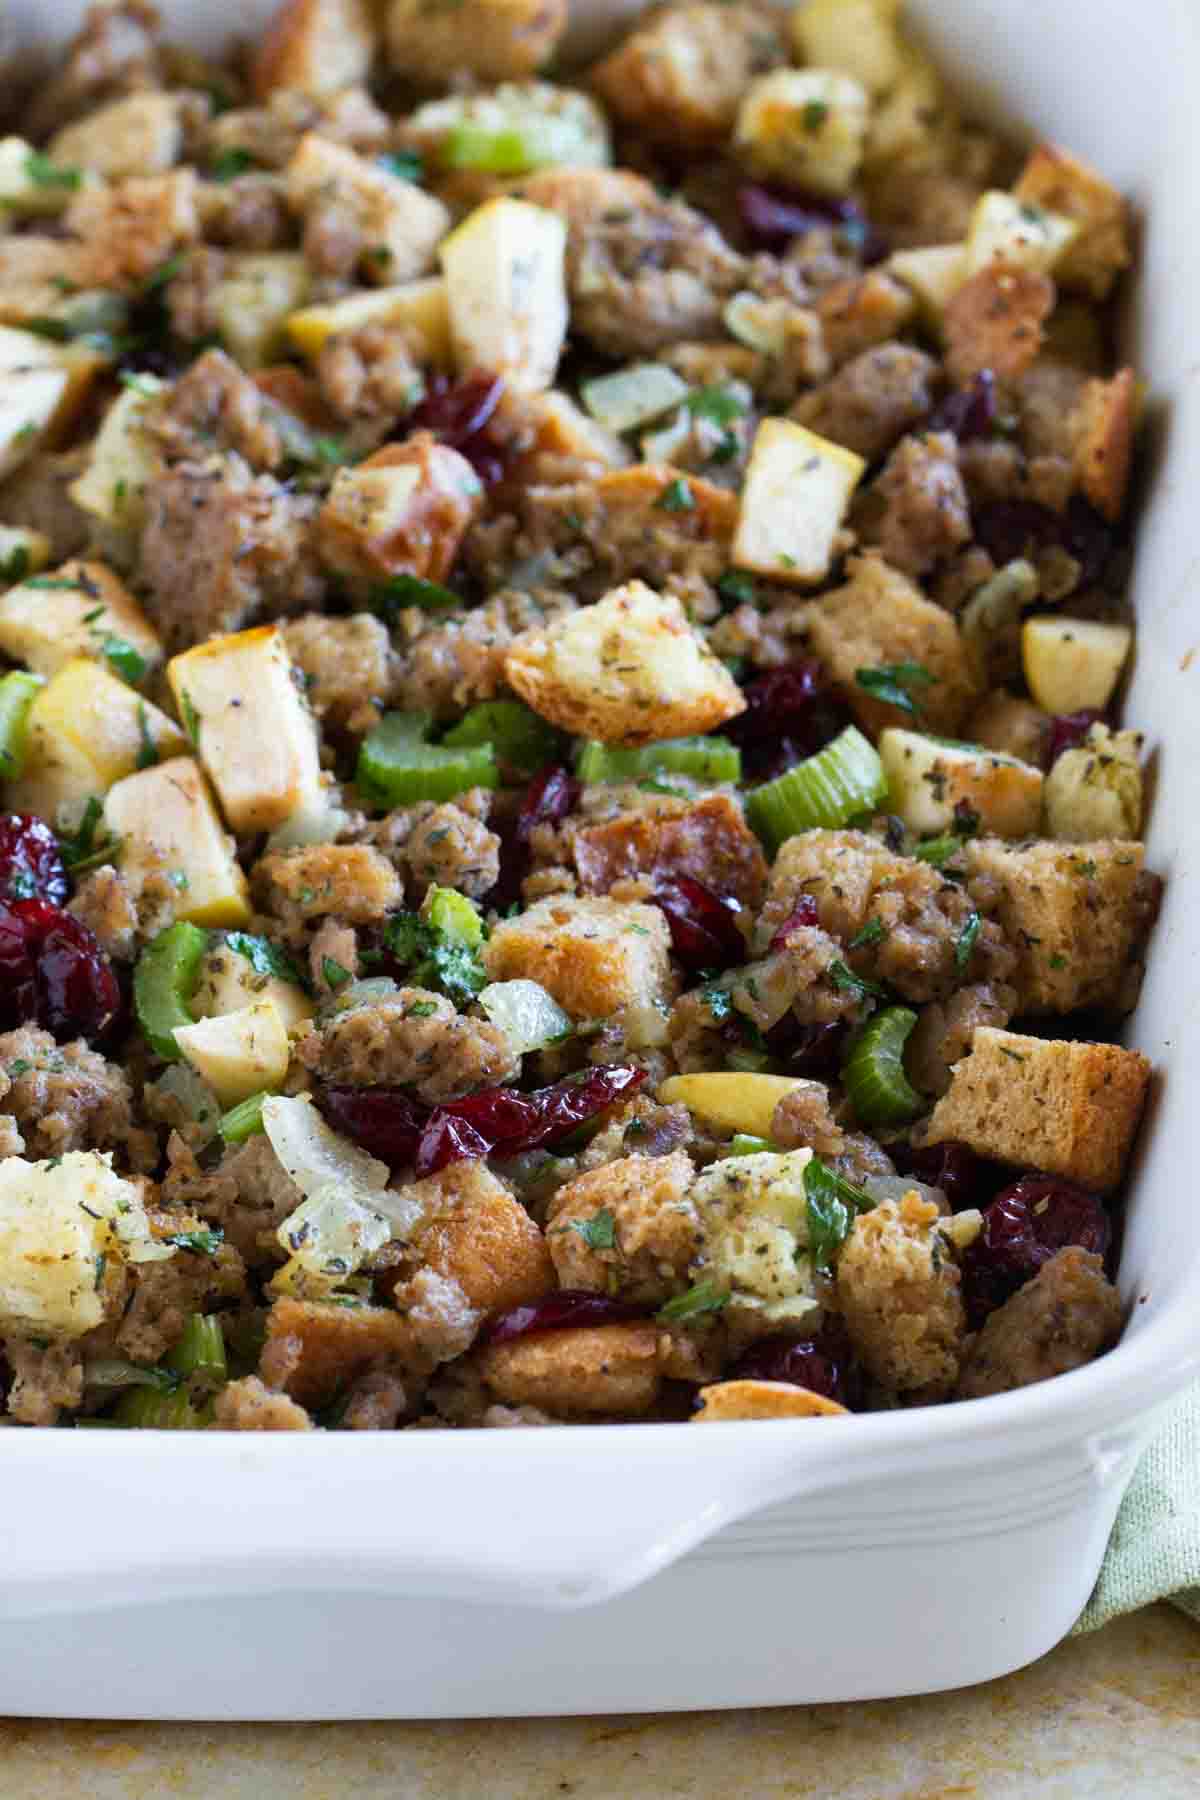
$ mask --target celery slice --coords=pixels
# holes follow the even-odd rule
[[[409,805],[423,800],[444,801],[471,787],[496,788],[499,782],[492,743],[455,747],[428,744],[423,738],[428,726],[426,716],[388,713],[362,743],[357,766],[357,784],[369,803],[386,807]]]
[[[198,983],[200,963],[209,942],[209,934],[195,925],[181,920],[158,934],[144,949],[135,968],[133,984],[135,1012],[142,1031],[155,1054],[171,1062],[182,1055],[173,1034],[175,1028],[196,1023],[187,1005]]]
[[[222,1139],[226,1145],[239,1145],[263,1130],[262,1105],[268,1095],[265,1089],[249,1097],[221,1115],[218,1128]]]
[[[569,118],[533,115],[504,124],[465,119],[453,126],[439,148],[439,160],[445,168],[477,170],[498,175],[519,175],[538,168],[589,160],[587,139],[577,123]]]
[[[11,779],[22,774],[25,760],[28,712],[38,689],[44,684],[39,676],[23,670],[13,670],[0,678],[0,779]]]
[[[229,1378],[222,1325],[219,1316],[194,1313],[189,1316],[180,1338],[164,1359],[166,1367],[182,1379],[201,1375],[216,1386],[222,1384]]]
[[[111,1416],[113,1425],[131,1428],[178,1430],[203,1428],[212,1422],[211,1405],[196,1407],[186,1391],[182,1389],[172,1394],[162,1393],[143,1387],[129,1390],[121,1396]]]
[[[699,736],[662,741],[637,748],[620,748],[590,740],[583,743],[577,755],[577,773],[580,780],[587,783],[632,781],[662,773],[682,774],[706,782],[737,782],[741,773],[740,750],[726,738]]]
[[[443,748],[468,748],[490,743],[498,762],[529,776],[558,759],[559,733],[523,703],[508,698],[481,702],[474,706],[442,738]]]
[[[775,1153],[778,1147],[770,1140],[764,1137],[739,1132],[734,1135],[731,1141],[728,1154],[735,1157],[768,1152]]]
[[[630,431],[661,416],[681,403],[689,393],[688,384],[667,365],[656,363],[640,363],[582,383],[580,391],[585,409],[601,426],[618,433]]]
[[[873,808],[886,798],[887,786],[881,761],[875,749],[856,727],[849,726],[825,748],[772,781],[750,791],[745,801],[748,821],[774,851],[788,838],[815,827],[839,828],[859,813]]]
[[[422,907],[422,915],[427,923],[453,943],[474,947],[482,943],[484,938],[483,922],[479,911],[469,898],[453,889],[433,885],[429,889]]]
[[[903,1064],[903,1051],[917,1020],[916,1012],[906,1007],[889,1007],[876,1013],[856,1037],[841,1073],[857,1119],[868,1127],[906,1124],[924,1109],[925,1103],[908,1081]]]

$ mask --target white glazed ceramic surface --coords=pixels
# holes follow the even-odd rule
[[[1131,1321],[1119,1349],[1087,1369],[1020,1393],[962,1405],[828,1422],[293,1437],[5,1432],[1,1492],[6,1558],[0,1589],[0,1708],[11,1715],[315,1718],[592,1712],[837,1700],[957,1686],[1009,1670],[1047,1650],[1072,1624],[1092,1585],[1121,1493],[1157,1407],[1200,1365],[1200,1223],[1195,1205],[1200,946],[1195,927],[1200,866],[1200,513],[1193,496],[1200,469],[1200,267],[1194,188],[1200,161],[1200,7],[1183,0],[914,0],[909,9],[983,109],[1006,112],[1082,152],[1131,194],[1146,223],[1142,263],[1128,327],[1131,351],[1154,393],[1149,493],[1134,579],[1141,631],[1127,714],[1158,746],[1150,855],[1169,883],[1142,1003],[1128,1034],[1161,1068],[1135,1172],[1120,1279]],[[0,0],[0,49],[65,35],[82,9],[68,0]],[[253,29],[266,6],[173,3],[163,9],[197,43]],[[624,0],[581,10],[592,23],[637,10]]]

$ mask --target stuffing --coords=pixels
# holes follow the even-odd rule
[[[808,1206],[804,1175],[812,1151],[799,1149],[781,1153],[765,1152],[721,1159],[702,1172],[690,1188],[689,1198],[699,1220],[700,1242],[690,1269],[694,1281],[708,1281],[726,1299],[721,1318],[745,1339],[817,1326],[820,1316],[812,1259],[808,1252]]]
[[[388,633],[379,619],[366,612],[331,618],[317,612],[284,621],[283,634],[289,657],[303,677],[307,698],[316,716],[328,729],[363,730],[377,722],[376,706],[382,706],[390,689],[391,669]]]
[[[568,1418],[594,1415],[635,1416],[648,1412],[658,1396],[661,1380],[658,1362],[658,1330],[652,1323],[611,1325],[536,1333],[484,1348],[478,1355],[478,1368],[489,1391],[509,1406],[532,1405],[556,1417]]]
[[[500,870],[500,837],[486,827],[490,798],[489,790],[475,789],[459,796],[457,802],[426,803],[392,812],[372,830],[373,841],[405,879],[409,898],[415,905],[431,885],[453,888],[473,899],[482,899],[495,886]]]
[[[174,253],[199,240],[200,226],[196,203],[196,175],[189,167],[158,175],[130,176],[110,186],[83,190],[73,200],[64,220],[67,230],[82,243],[76,274],[81,286],[136,292]]]
[[[547,1215],[546,1240],[560,1286],[608,1294],[649,1306],[658,1306],[689,1286],[689,1267],[701,1247],[700,1219],[687,1193],[695,1172],[686,1152],[679,1150],[667,1155],[630,1154],[575,1178],[556,1192]]]
[[[892,341],[912,322],[916,306],[909,288],[882,269],[874,269],[827,283],[816,299],[816,311],[824,347],[834,365],[839,367],[875,347]]]
[[[1077,221],[1079,232],[1055,266],[1055,276],[1060,285],[1102,301],[1131,262],[1128,207],[1122,195],[1092,167],[1059,146],[1043,143],[1032,152],[1012,190],[1020,202],[1039,206]]]
[[[1017,377],[1033,363],[1043,343],[1043,327],[1055,303],[1055,286],[1047,275],[1006,264],[986,267],[962,284],[947,302],[944,312],[947,372],[954,384],[965,386],[984,368],[1001,378]]]
[[[285,169],[288,204],[303,219],[305,256],[316,273],[347,279],[357,272],[369,283],[385,286],[414,279],[430,270],[436,247],[449,228],[451,216],[441,202],[420,187],[315,132],[307,132]]]
[[[454,718],[475,702],[496,698],[505,687],[505,658],[513,643],[524,633],[573,609],[573,602],[564,596],[543,606],[527,594],[506,589],[476,608],[458,613],[437,613],[414,607],[401,611],[394,632],[395,659],[391,698],[403,710],[433,712],[437,718]]]
[[[382,853],[369,844],[318,845],[269,854],[255,865],[254,884],[262,906],[292,932],[313,920],[333,914],[353,924],[376,923],[402,904],[403,891],[395,870]]]
[[[1111,1346],[1122,1327],[1123,1311],[1119,1294],[1105,1276],[1100,1257],[1074,1246],[1059,1250],[1037,1274],[988,1317],[966,1352],[954,1398],[971,1399],[1011,1391],[1083,1366]]]
[[[371,11],[364,0],[282,0],[257,46],[250,79],[256,98],[265,102],[275,89],[294,90],[307,95],[333,95],[368,78],[377,41]]]
[[[78,1407],[83,1400],[84,1388],[83,1358],[78,1345],[71,1343],[50,1343],[43,1339],[34,1340],[11,1333],[0,1340],[10,1375],[6,1404],[7,1415],[22,1425],[54,1426],[62,1409]]]
[[[268,1387],[281,1390],[307,1408],[325,1408],[344,1389],[373,1367],[405,1359],[412,1351],[412,1335],[406,1319],[389,1307],[347,1305],[286,1298],[277,1299],[269,1310],[259,1372]]]
[[[517,80],[535,74],[550,61],[567,24],[567,0],[467,0],[452,8],[429,5],[428,0],[387,0],[385,19],[386,41],[393,70],[420,87],[435,88],[465,74],[483,81]]]
[[[401,1190],[403,1200],[420,1207],[420,1221],[411,1238],[412,1250],[423,1266],[458,1285],[470,1307],[483,1316],[533,1302],[555,1287],[555,1272],[546,1241],[537,1225],[504,1183],[479,1161],[463,1161]]]
[[[458,1014],[451,1002],[424,989],[402,987],[382,1001],[354,1004],[299,1040],[296,1047],[299,1060],[324,1081],[359,1086],[412,1087],[418,1097],[433,1104],[460,1096],[474,1088],[497,1085],[516,1076],[520,1063],[504,1033],[487,1021]]]
[[[65,286],[68,291],[83,285],[86,253],[83,245],[63,239],[45,236],[0,234],[0,325],[22,325],[33,319],[47,316],[61,300]]]
[[[80,1040],[60,1046],[49,1033],[34,1025],[24,1025],[0,1036],[0,1111],[11,1115],[22,1133],[31,1159],[54,1158],[75,1150],[113,1149],[127,1157],[134,1170],[152,1169],[158,1155],[152,1134],[134,1124],[134,1092],[125,1071]]]
[[[656,907],[598,897],[551,897],[525,909],[519,916],[497,922],[481,954],[492,981],[522,978],[538,981],[574,1019],[604,1019],[625,1006],[665,996],[670,983],[669,935],[663,913]]]
[[[1104,724],[1093,724],[1081,746],[1061,752],[1047,776],[1044,791],[1044,824],[1047,835],[1062,842],[1088,844],[1104,839],[1136,839],[1141,833],[1144,800],[1141,767],[1142,735],[1133,731],[1111,731]]]
[[[1138,383],[1132,368],[1125,368],[1110,380],[1091,379],[1086,383],[1076,424],[1075,474],[1082,492],[1105,518],[1115,522],[1120,517],[1131,471],[1133,444],[1139,409]]]
[[[47,155],[59,165],[83,168],[110,181],[163,174],[172,168],[182,154],[184,137],[180,95],[147,90],[118,99],[57,132],[47,147]]]
[[[456,557],[466,529],[482,510],[483,486],[468,461],[455,450],[436,441],[429,432],[419,432],[400,445],[388,445],[354,467],[339,469],[316,522],[316,545],[323,560],[345,585],[364,594],[400,574],[443,583]]]
[[[768,868],[759,842],[749,828],[737,800],[728,794],[709,794],[694,802],[665,799],[662,806],[643,810],[627,809],[611,820],[575,830],[573,837],[573,858],[582,888],[589,893],[606,894],[616,883],[641,876],[660,883],[684,876],[706,883],[716,892],[754,911],[761,902],[766,886]]]
[[[287,1396],[267,1388],[258,1376],[248,1376],[228,1382],[215,1397],[213,1424],[216,1429],[239,1431],[306,1431],[314,1428],[312,1420],[305,1410]]]
[[[967,495],[959,466],[955,439],[943,432],[904,436],[891,453],[880,476],[864,496],[864,506],[870,503],[874,511],[865,520],[869,541],[878,547],[887,563],[913,577],[923,576],[972,538]]]
[[[889,451],[896,441],[932,411],[938,369],[933,359],[913,346],[892,342],[867,350],[843,365],[828,382],[803,396],[792,409],[791,416],[816,433],[872,461]]]
[[[887,1201],[858,1217],[838,1256],[835,1300],[857,1355],[873,1379],[892,1392],[931,1400],[948,1397],[957,1382],[966,1344],[966,1321],[953,1245],[944,1232],[937,1205],[912,1191],[897,1201]]]
[[[245,1292],[245,1268],[239,1253],[231,1245],[220,1243],[210,1250],[202,1247],[179,1247],[169,1259],[131,1265],[132,1292],[124,1305],[114,1342],[118,1354],[134,1362],[156,1363],[178,1340],[190,1316],[242,1299]],[[178,1234],[190,1241],[199,1233],[203,1222],[193,1214],[151,1211],[150,1216],[156,1235]]]
[[[278,1265],[283,1257],[275,1234],[283,1220],[299,1206],[303,1196],[278,1159],[266,1136],[258,1133],[239,1146],[227,1148],[216,1168],[204,1170],[178,1134],[173,1133],[167,1145],[168,1168],[162,1191],[163,1204],[185,1209],[221,1231],[249,1269]]]

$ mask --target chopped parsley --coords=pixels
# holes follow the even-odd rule
[[[803,1171],[807,1213],[808,1246],[815,1268],[826,1272],[831,1269],[834,1258],[852,1229],[856,1216],[871,1209],[873,1202],[865,1192],[833,1171],[818,1158],[813,1157]]]
[[[802,116],[804,130],[810,134],[816,134],[823,128],[829,115],[830,109],[829,103],[820,99],[811,99],[804,105]]]
[[[721,576],[717,583],[717,591],[721,599],[732,605],[753,604],[756,597],[756,590],[753,577],[745,571],[730,569]]]
[[[616,1249],[616,1222],[613,1213],[607,1208],[601,1208],[589,1220],[571,1220],[569,1229],[577,1232],[591,1250]]]
[[[660,509],[670,512],[680,512],[693,510],[695,506],[695,499],[689,484],[683,477],[676,477],[663,490],[654,504]]]
[[[435,611],[461,608],[465,603],[461,597],[442,585],[407,573],[389,578],[387,582],[373,585],[370,592],[370,602],[372,609],[387,622],[394,620],[398,612],[408,607],[416,607],[424,610]]]
[[[265,937],[238,931],[229,931],[224,939],[228,948],[248,961],[255,972],[261,975],[273,977],[302,986],[306,986],[304,974],[288,952]]]
[[[1086,879],[1093,879],[1097,873],[1097,864],[1093,859],[1080,860],[1074,864],[1075,871],[1082,877]]]
[[[135,684],[145,675],[147,665],[145,659],[137,649],[125,639],[113,634],[104,634],[99,644],[100,653],[117,674],[128,683]]]
[[[685,403],[693,418],[701,418],[720,426],[727,426],[747,413],[748,405],[739,394],[723,384],[714,384],[693,390],[687,396]]]
[[[982,919],[978,911],[972,910],[963,927],[955,947],[955,964],[959,973],[964,973],[968,966],[982,927]]]
[[[1048,959],[1049,967],[1053,970],[1060,971],[1068,966],[1068,959],[1063,953],[1055,952]]]
[[[139,745],[136,762],[137,769],[142,770],[156,765],[159,760],[158,750],[149,728],[148,716],[145,703],[139,702],[137,710],[137,718],[139,737]]]
[[[224,1241],[224,1233],[220,1227],[168,1235],[163,1241],[177,1248],[197,1254],[214,1255]]]
[[[184,689],[180,696],[180,707],[183,726],[186,734],[193,746],[198,748],[201,720],[188,692]]]
[[[400,913],[392,917],[385,926],[384,939],[388,951],[408,972],[409,978],[414,984],[444,994],[458,1005],[469,1004],[487,984],[488,979],[476,946],[467,944],[412,913]]]
[[[322,960],[322,975],[325,983],[331,992],[336,993],[352,979],[350,971],[333,957],[325,956]]]
[[[0,580],[10,584],[22,582],[28,574],[30,563],[30,558],[27,546],[18,543],[12,550],[8,556],[0,561]]]
[[[843,992],[851,993],[862,999],[869,997],[886,998],[886,990],[879,984],[859,976],[850,969],[842,959],[835,959],[829,966],[828,972],[836,988]]]
[[[934,683],[937,678],[923,665],[912,660],[873,668],[859,668],[854,675],[857,685],[878,701],[889,704],[914,717],[921,709],[911,690],[924,688]]]
[[[75,192],[82,186],[83,172],[79,167],[56,164],[50,157],[36,150],[30,150],[25,159],[25,173],[34,186],[45,189],[60,189]]]
[[[37,883],[33,875],[30,871],[18,868],[13,872],[8,884],[8,897],[19,899],[33,898],[37,896]]]
[[[123,386],[133,390],[145,397],[154,397],[160,391],[153,378],[145,374],[127,370],[123,370],[118,373],[118,378]]]
[[[377,165],[388,174],[412,183],[418,183],[423,179],[424,173],[423,159],[419,151],[406,149],[382,154],[376,158]]]
[[[89,592],[84,582],[74,578],[46,576],[34,576],[24,584],[31,589],[82,592]]]
[[[870,918],[849,942],[848,948],[852,950],[877,945],[887,936],[887,929],[879,918]]]
[[[183,252],[178,252],[167,259],[148,275],[142,285],[141,292],[147,296],[157,292],[169,284],[182,270],[185,260]]]
[[[655,1316],[662,1322],[686,1323],[699,1318],[718,1313],[728,1304],[729,1294],[719,1290],[711,1279],[697,1283],[685,1292],[668,1301]]]
[[[733,1011],[733,1001],[731,992],[723,987],[714,985],[702,990],[700,997],[714,1022],[722,1022],[728,1019]]]
[[[103,810],[99,799],[93,795],[87,802],[75,833],[59,837],[59,847],[64,865],[75,876],[103,863],[114,859],[119,848],[119,839],[106,834],[98,838],[97,829],[102,820]]]
[[[220,183],[227,183],[255,167],[255,158],[249,150],[240,146],[231,146],[219,151],[213,158],[210,164],[209,172],[213,180]]]

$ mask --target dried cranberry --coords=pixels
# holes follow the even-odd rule
[[[487,1089],[445,1104],[432,1112],[422,1132],[415,1159],[417,1175],[430,1174],[452,1162],[486,1156],[498,1151],[506,1156],[543,1147],[590,1120],[645,1080],[644,1071],[630,1066],[614,1065],[594,1068],[580,1077],[573,1076],[528,1094],[501,1087]]]
[[[725,725],[722,732],[741,747],[744,773],[755,780],[768,779],[821,750],[851,721],[844,704],[832,692],[821,664],[806,658],[753,679],[743,690],[747,710]]]
[[[122,1011],[122,995],[114,971],[93,933],[81,922],[48,901],[32,898],[0,903],[0,979],[4,984],[0,1012],[5,1029],[24,1023],[37,1023],[61,1040],[77,1037],[95,1038],[112,1025]]]
[[[474,371],[453,384],[443,375],[434,375],[422,400],[407,417],[405,425],[408,430],[429,429],[442,442],[456,449],[470,462],[485,485],[492,486],[503,480],[507,470],[506,445],[490,434],[489,429],[504,392],[505,384],[502,377],[485,371]]]
[[[539,772],[528,784],[517,820],[516,836],[520,843],[529,844],[535,826],[561,824],[577,806],[581,790],[580,784],[565,766],[553,765]]]
[[[802,1387],[851,1408],[862,1404],[862,1383],[845,1329],[840,1320],[831,1317],[814,1337],[798,1340],[779,1335],[760,1339],[745,1351],[729,1371],[729,1379],[754,1379],[784,1382]]]
[[[987,1181],[987,1165],[965,1144],[955,1141],[944,1142],[924,1147],[893,1146],[891,1152],[901,1173],[911,1174],[920,1181],[944,1192],[953,1212],[983,1205]]]
[[[365,1088],[336,1085],[317,1087],[314,1098],[320,1112],[330,1126],[379,1159],[392,1165],[404,1165],[413,1161],[430,1110],[401,1090],[387,1087]]]
[[[434,1173],[454,1162],[485,1159],[495,1147],[490,1139],[482,1134],[470,1121],[442,1109],[438,1109],[430,1114],[422,1131],[413,1156],[416,1172],[419,1177]]]
[[[987,502],[974,510],[973,519],[975,535],[998,566],[1054,545],[1063,548],[1080,566],[1079,585],[1088,585],[1098,580],[1112,551],[1114,539],[1112,528],[1081,495],[1073,495],[1061,516],[1037,501],[1016,499]]]
[[[948,432],[961,442],[990,435],[996,419],[996,402],[995,379],[993,372],[985,368],[977,373],[970,385],[947,396],[933,412],[928,421],[928,430],[936,432]]]
[[[680,874],[656,887],[653,898],[666,917],[675,955],[689,968],[722,968],[744,961],[746,953],[746,944],[735,920],[743,908],[733,896],[720,896],[699,880]]]
[[[867,265],[883,259],[889,248],[854,199],[834,197],[806,190],[749,183],[738,188],[736,200],[740,220],[750,240],[764,249],[783,249],[789,241],[816,228],[838,227]]]
[[[765,1033],[766,1046],[773,1062],[785,1065],[789,1073],[809,1079],[832,1080],[838,1076],[843,1061],[847,1029],[841,1021],[802,1024],[790,1010],[779,1022]]]
[[[1051,768],[1063,751],[1080,747],[1092,726],[1104,718],[1103,712],[1097,709],[1086,708],[1070,714],[1056,715],[1051,719],[1047,737],[1046,752],[1046,766]]]
[[[70,889],[57,840],[48,826],[36,816],[23,814],[0,815],[0,898],[12,900],[37,897],[60,907],[65,904]]]
[[[578,1290],[561,1290],[536,1301],[513,1308],[501,1314],[483,1329],[479,1342],[495,1345],[508,1342],[525,1335],[558,1330],[600,1326],[644,1319],[647,1315],[645,1310],[609,1298],[601,1294]]]
[[[817,903],[813,896],[805,894],[799,897],[792,911],[772,936],[769,947],[772,952],[780,951],[786,948],[788,938],[794,932],[803,928],[817,927],[819,923],[819,913]]]
[[[964,1293],[972,1325],[977,1325],[1035,1274],[1060,1249],[1074,1244],[1103,1257],[1111,1241],[1111,1223],[1098,1197],[1060,1178],[1034,1174],[1023,1177],[1005,1190],[984,1210],[982,1233],[963,1255]]]

